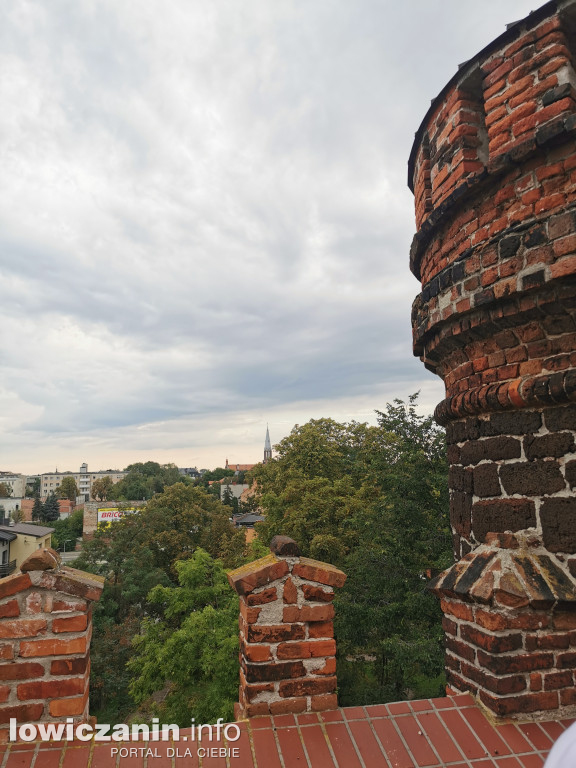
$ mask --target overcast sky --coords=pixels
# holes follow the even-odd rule
[[[408,268],[408,250],[414,231],[413,198],[406,185],[406,164],[413,136],[431,101],[460,64],[540,3],[518,0],[269,0],[9,0],[0,8],[0,469],[26,472],[77,469],[86,460],[93,471],[147,459],[208,467],[261,460],[267,421],[273,443],[310,418],[368,421],[388,401],[420,390],[423,409],[429,413],[443,396],[443,385],[411,354],[410,307],[420,287]]]

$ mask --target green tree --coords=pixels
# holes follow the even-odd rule
[[[51,526],[55,529],[52,535],[52,547],[56,549],[64,549],[65,543],[67,551],[73,550],[77,539],[82,536],[83,528],[83,510],[79,509],[72,513],[69,517],[53,521]]]
[[[91,494],[93,498],[99,501],[107,500],[109,492],[114,485],[113,481],[110,476],[107,475],[102,478],[99,478],[92,483],[91,490]]]
[[[23,514],[21,509],[15,509],[10,513],[10,517],[14,523],[15,524],[22,522],[23,522]]]
[[[33,479],[32,483],[28,483],[26,486],[25,496],[29,498],[34,498],[38,495],[40,495],[40,491],[41,487],[40,479],[41,478],[37,477]]]
[[[160,716],[163,722],[173,722],[183,726],[189,725],[191,714],[200,722],[212,722],[221,716],[225,721],[233,718],[233,706],[237,697],[238,675],[238,598],[229,587],[224,569],[221,563],[199,548],[190,559],[176,563],[179,585],[175,587],[155,587],[149,595],[152,615],[143,620],[141,633],[134,638],[135,656],[127,663],[134,676],[130,689],[137,704],[148,702],[152,714]],[[168,690],[160,705],[154,702],[150,697],[159,690]]]
[[[398,400],[377,415],[377,425],[339,424],[329,419],[313,420],[302,427],[298,426],[277,447],[278,457],[251,471],[258,485],[258,501],[267,519],[256,527],[264,542],[275,533],[284,533],[298,541],[304,554],[337,564],[349,575],[346,583],[335,598],[340,700],[346,705],[388,701],[413,695],[428,696],[440,693],[443,682],[443,660],[441,614],[437,601],[426,592],[427,575],[451,564],[451,543],[448,521],[447,466],[444,454],[443,433],[430,418],[418,416],[415,395],[405,404]]]
[[[61,499],[67,499],[74,502],[79,494],[79,490],[73,476],[67,476],[62,481],[60,485],[56,489],[57,496]]]
[[[43,505],[41,518],[42,522],[48,523],[59,519],[60,515],[60,510],[57,497],[55,492],[51,492],[47,497]]]
[[[205,484],[209,481],[219,481],[227,477],[233,477],[235,473],[234,470],[218,467],[213,470],[208,470],[202,474],[202,480]]]
[[[151,499],[154,494],[161,493],[168,487],[178,483],[186,485],[191,484],[190,478],[181,477],[175,464],[170,463],[161,465],[156,462],[149,461],[142,463],[135,463],[126,467],[127,475],[120,481],[111,487],[107,493],[107,499],[122,500],[144,500]]]
[[[44,510],[44,506],[40,498],[39,493],[35,497],[32,512],[32,519],[36,521],[41,521],[43,518]]]
[[[0,498],[6,498],[10,497],[12,493],[12,489],[10,485],[4,482],[0,482]]]

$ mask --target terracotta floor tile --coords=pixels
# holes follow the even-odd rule
[[[437,713],[426,712],[419,714],[417,718],[421,728],[425,732],[432,743],[441,761],[445,763],[451,763],[462,759],[462,754],[451,737],[447,732]]]
[[[540,723],[541,726],[552,739],[555,742],[564,731],[564,729],[559,722],[553,721],[545,721]]]
[[[272,728],[272,718],[269,716],[264,716],[260,717],[250,718],[250,728],[253,730],[267,728]]]
[[[476,737],[477,737],[489,755],[495,756],[499,755],[503,756],[511,754],[512,751],[506,742],[500,736],[497,729],[491,724],[480,710],[476,708],[465,708],[462,713],[463,716],[469,724]]]
[[[281,768],[281,763],[278,754],[278,750],[274,733],[271,729],[269,730],[258,729],[252,732],[252,739],[258,768]]]
[[[299,734],[297,728],[284,728],[277,731],[277,736],[285,765],[296,768],[296,766],[301,767],[307,766],[307,762]]]
[[[430,711],[434,708],[433,707],[430,700],[420,700],[418,701],[410,701],[409,703],[411,710],[415,712]]]
[[[31,764],[34,754],[34,750],[30,750],[30,745],[28,745],[28,750],[14,750],[12,747],[5,762],[5,768],[28,768]]]
[[[411,711],[409,706],[407,702],[403,701],[401,702],[395,702],[387,704],[388,709],[390,714],[394,715],[405,714],[409,714]]]
[[[144,753],[140,753],[139,751],[130,753],[130,750],[149,749],[143,745],[130,742],[124,742],[117,745],[120,750],[128,750],[128,756],[123,756],[124,752],[119,752],[119,768],[143,768],[144,764]],[[159,744],[158,751],[159,754],[164,754],[165,750],[169,743],[166,742],[153,742],[153,745]],[[71,762],[63,766],[63,768],[80,768],[79,763]],[[68,756],[68,749],[64,759]],[[153,749],[157,748],[154,746]]]
[[[362,707],[348,707],[343,710],[345,716],[347,720],[366,720],[366,713]]]
[[[250,738],[248,729],[245,724],[239,724],[241,729],[240,737],[235,741],[226,741],[226,746],[232,750],[236,748],[240,757],[234,757],[232,752],[229,759],[230,764],[237,768],[253,768],[254,762],[250,742]],[[149,764],[148,768],[157,768],[156,763],[151,766]]]
[[[227,768],[227,762],[225,757],[202,756],[202,768]],[[189,763],[183,759],[181,760],[176,759],[175,762],[176,767],[189,768]],[[203,747],[208,750],[210,747],[207,742]],[[218,748],[213,741],[212,748]]]
[[[523,768],[543,768],[545,758],[541,756],[536,754],[526,755],[519,758]]]
[[[331,768],[334,764],[334,759],[328,747],[328,743],[325,735],[320,725],[307,727],[301,729],[301,736],[304,743],[310,764],[312,768]]]
[[[415,717],[396,718],[395,724],[400,730],[409,749],[416,761],[417,765],[422,767],[438,765],[440,761],[438,757],[428,741],[426,734],[421,729],[418,722]]]
[[[368,716],[372,718],[377,717],[388,717],[389,713],[386,704],[381,704],[379,705],[372,705],[365,707]]]
[[[92,759],[91,768],[115,768],[117,761],[117,756],[111,756],[111,746],[102,744],[103,745],[95,745]]]
[[[507,756],[499,758],[495,758],[496,765],[500,768],[522,768],[522,766],[518,759],[514,756]]]
[[[496,726],[495,730],[508,744],[513,754],[519,754],[533,751],[531,744],[526,739],[518,727],[514,724],[503,724],[505,725]]]
[[[35,763],[35,768],[58,768],[61,756],[61,750],[51,749],[53,750],[44,750],[38,752]]]
[[[323,711],[319,713],[321,720],[326,723],[330,722],[334,722],[343,721],[344,719],[341,708],[337,710]]]
[[[475,702],[472,696],[468,692],[463,694],[459,694],[452,697],[453,700],[456,707],[461,708],[467,706],[476,706]]]
[[[297,720],[299,725],[305,725],[318,724],[319,722],[317,713],[306,713],[297,715]]]
[[[388,759],[393,768],[412,768],[415,764],[407,750],[399,734],[394,725],[394,719],[390,718],[385,720],[377,720],[373,721],[373,727],[380,741]],[[413,719],[408,717],[404,717],[397,720],[410,721]]]
[[[451,697],[442,697],[440,698],[436,698],[431,700],[431,702],[436,708],[440,709],[453,708],[455,703]]]
[[[553,743],[553,739],[542,729],[538,723],[525,723],[518,725],[521,731],[534,746],[538,750],[543,751],[548,751],[551,747]]]
[[[496,763],[491,759],[482,759],[484,760],[474,761],[470,764],[475,768],[496,768]],[[455,768],[455,766],[453,767],[451,766],[450,768]]]
[[[274,717],[273,720],[274,725],[276,728],[289,727],[293,727],[296,723],[294,715],[290,714],[280,715]]]
[[[352,721],[349,725],[354,741],[358,749],[367,768],[374,768],[377,766],[385,765],[383,754],[377,741],[367,721]],[[374,724],[382,723],[384,720],[375,720]]]
[[[478,759],[486,756],[484,747],[478,741],[459,712],[455,710],[448,709],[440,711],[440,716],[446,725],[447,729],[464,754],[469,759]]]
[[[345,724],[336,722],[326,724],[326,730],[334,753],[338,764],[339,768],[361,768],[361,764]]]
[[[81,747],[72,747],[68,746],[65,753],[62,768],[76,768],[87,765],[91,749],[91,745],[89,744]],[[141,760],[139,764],[143,765],[143,760]]]

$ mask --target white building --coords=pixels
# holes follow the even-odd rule
[[[125,477],[126,473],[116,470],[112,470],[100,471],[89,473],[87,464],[83,462],[78,473],[66,472],[43,473],[40,477],[41,481],[40,492],[41,497],[47,496],[50,492],[55,491],[66,477],[73,477],[79,490],[79,502],[90,501],[92,498],[91,492],[93,481],[109,476],[115,484]]]
[[[10,497],[16,497],[20,498],[25,497],[27,476],[20,474],[0,471],[0,483],[3,483],[10,488]]]

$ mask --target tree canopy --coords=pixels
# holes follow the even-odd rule
[[[67,499],[74,502],[79,494],[79,490],[77,484],[72,476],[66,476],[56,490],[57,498],[63,499]]]
[[[132,500],[147,500],[152,498],[154,494],[161,493],[168,487],[178,483],[191,484],[190,479],[180,475],[175,464],[170,463],[162,465],[156,462],[150,461],[142,463],[132,463],[125,468],[126,476],[119,482],[106,489],[105,498],[109,500],[127,501]],[[97,486],[98,491],[102,490]]]
[[[0,498],[6,498],[10,497],[12,493],[12,489],[10,485],[5,482],[1,481],[3,482],[0,482]]]
[[[425,589],[428,574],[449,566],[452,557],[448,514],[447,468],[442,430],[435,426],[431,418],[417,415],[415,395],[406,403],[396,401],[377,414],[377,425],[340,424],[330,419],[313,420],[295,429],[276,446],[277,458],[252,470],[266,519],[256,527],[264,542],[276,534],[289,535],[299,543],[303,554],[339,565],[349,576],[335,600],[340,701],[347,705],[394,700],[411,695],[432,695],[440,692],[443,682],[442,616],[436,601]]]

